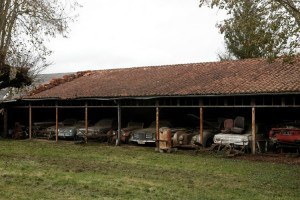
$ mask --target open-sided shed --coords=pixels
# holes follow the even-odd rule
[[[253,140],[255,141],[255,125],[257,117],[262,120],[299,119],[300,97],[300,58],[296,56],[293,60],[285,61],[282,57],[271,62],[265,59],[248,59],[236,61],[229,61],[159,66],[115,69],[79,72],[75,74],[68,75],[60,79],[53,80],[48,84],[41,85],[29,94],[15,101],[5,103],[4,122],[4,132],[7,133],[7,125],[18,117],[28,119],[29,132],[31,138],[32,120],[34,115],[43,118],[46,114],[54,117],[57,125],[59,113],[81,116],[85,121],[87,130],[89,117],[97,115],[96,109],[101,109],[101,115],[118,115],[118,129],[121,129],[122,116],[127,113],[135,112],[140,113],[142,108],[149,115],[157,120],[157,133],[159,126],[159,116],[168,114],[174,116],[190,113],[199,115],[200,136],[203,137],[203,123],[204,113],[209,117],[214,117],[219,114],[230,113],[231,115],[243,113],[251,118]],[[8,117],[9,112],[15,113]]]

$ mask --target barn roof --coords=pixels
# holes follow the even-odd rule
[[[300,93],[300,57],[295,57],[292,63],[288,62],[284,62],[282,58],[271,62],[265,59],[249,59],[234,61],[211,62],[203,63],[185,64],[145,67],[115,69],[80,72],[74,75],[65,76],[64,78],[55,80],[48,84],[40,86],[29,95],[23,98],[30,99],[59,98],[62,99],[87,98],[116,98],[160,96],[213,95],[232,95],[255,94]]]

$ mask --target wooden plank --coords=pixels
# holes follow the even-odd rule
[[[156,107],[156,147],[159,148],[159,107]]]
[[[84,135],[85,143],[87,143],[88,128],[88,108],[86,103],[85,110],[85,131]]]
[[[8,112],[6,108],[4,108],[3,115],[3,137],[6,138],[8,133]]]
[[[120,146],[121,134],[121,108],[119,103],[118,105],[118,131],[117,135],[116,146]]]
[[[29,106],[29,139],[32,139],[32,108],[33,107]]]
[[[199,116],[200,122],[200,139],[202,146],[204,145],[203,140],[203,107],[200,107],[200,118]]]
[[[58,107],[56,107],[56,121],[55,132],[55,137],[56,135],[55,139],[56,137],[56,142],[58,142]]]
[[[252,107],[252,154],[256,154],[256,129],[255,114],[255,107]]]

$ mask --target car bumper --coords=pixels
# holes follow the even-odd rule
[[[139,140],[133,139],[128,141],[132,143],[143,144],[148,144],[152,143],[152,144],[156,142],[155,140]]]

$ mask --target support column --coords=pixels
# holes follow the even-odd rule
[[[120,146],[120,142],[121,138],[120,140],[121,134],[121,110],[120,103],[118,103],[118,128],[117,135],[116,146]]]
[[[56,142],[58,142],[58,108],[56,105],[56,120],[55,133]]]
[[[255,116],[255,107],[252,107],[252,154],[256,154],[256,131]]]
[[[6,138],[8,133],[8,115],[7,110],[8,109],[4,108],[3,113],[3,137]]]
[[[29,107],[29,139],[32,139],[32,108],[30,104]]]
[[[200,118],[199,116],[200,122],[200,142],[202,146],[204,146],[203,139],[203,107],[200,107]]]
[[[88,111],[87,102],[85,105],[85,127],[84,138],[86,144],[87,142],[88,128]]]
[[[156,147],[159,148],[159,107],[156,107]]]

